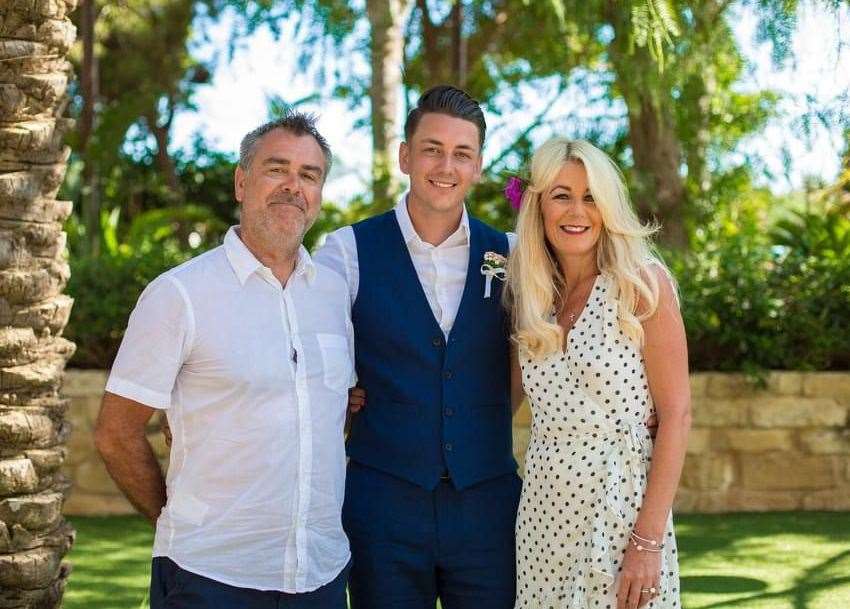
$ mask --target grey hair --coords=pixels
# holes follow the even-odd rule
[[[238,166],[247,171],[254,157],[258,143],[265,135],[277,129],[283,130],[298,136],[311,136],[318,144],[325,158],[326,165],[323,180],[324,181],[329,173],[333,160],[333,156],[329,145],[324,137],[319,132],[316,126],[317,115],[291,111],[286,111],[281,117],[261,125],[244,136],[240,145],[240,150]]]

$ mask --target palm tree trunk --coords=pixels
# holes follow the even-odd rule
[[[61,561],[73,542],[74,531],[62,518],[61,509],[68,486],[60,472],[68,429],[63,417],[67,402],[58,395],[64,367],[75,346],[60,336],[71,309],[71,299],[62,294],[69,273],[64,254],[65,236],[61,226],[71,210],[70,203],[54,199],[65,174],[68,150],[62,143],[64,133],[72,127],[72,121],[61,117],[66,105],[66,87],[72,71],[65,57],[76,33],[66,14],[75,8],[76,0],[47,2],[7,2],[0,6],[0,609],[50,609],[60,606],[69,567]]]

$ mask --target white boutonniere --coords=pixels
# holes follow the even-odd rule
[[[487,251],[484,255],[482,264],[480,270],[481,274],[485,276],[485,283],[484,298],[490,298],[491,294],[491,285],[494,277],[504,282],[506,279],[506,270],[507,258],[501,254],[491,251]]]

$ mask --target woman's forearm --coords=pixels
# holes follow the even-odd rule
[[[686,452],[691,419],[689,407],[680,407],[661,416],[655,441],[652,459],[648,474],[648,480],[645,494],[634,529],[637,535],[661,542],[679,483]]]

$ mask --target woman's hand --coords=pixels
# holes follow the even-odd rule
[[[638,609],[643,607],[659,594],[661,571],[661,552],[639,551],[630,540],[626,549],[620,574],[617,595],[617,609]]]
[[[353,387],[349,389],[348,405],[348,409],[350,413],[354,414],[360,411],[366,404],[366,394],[365,389],[358,387]]]

